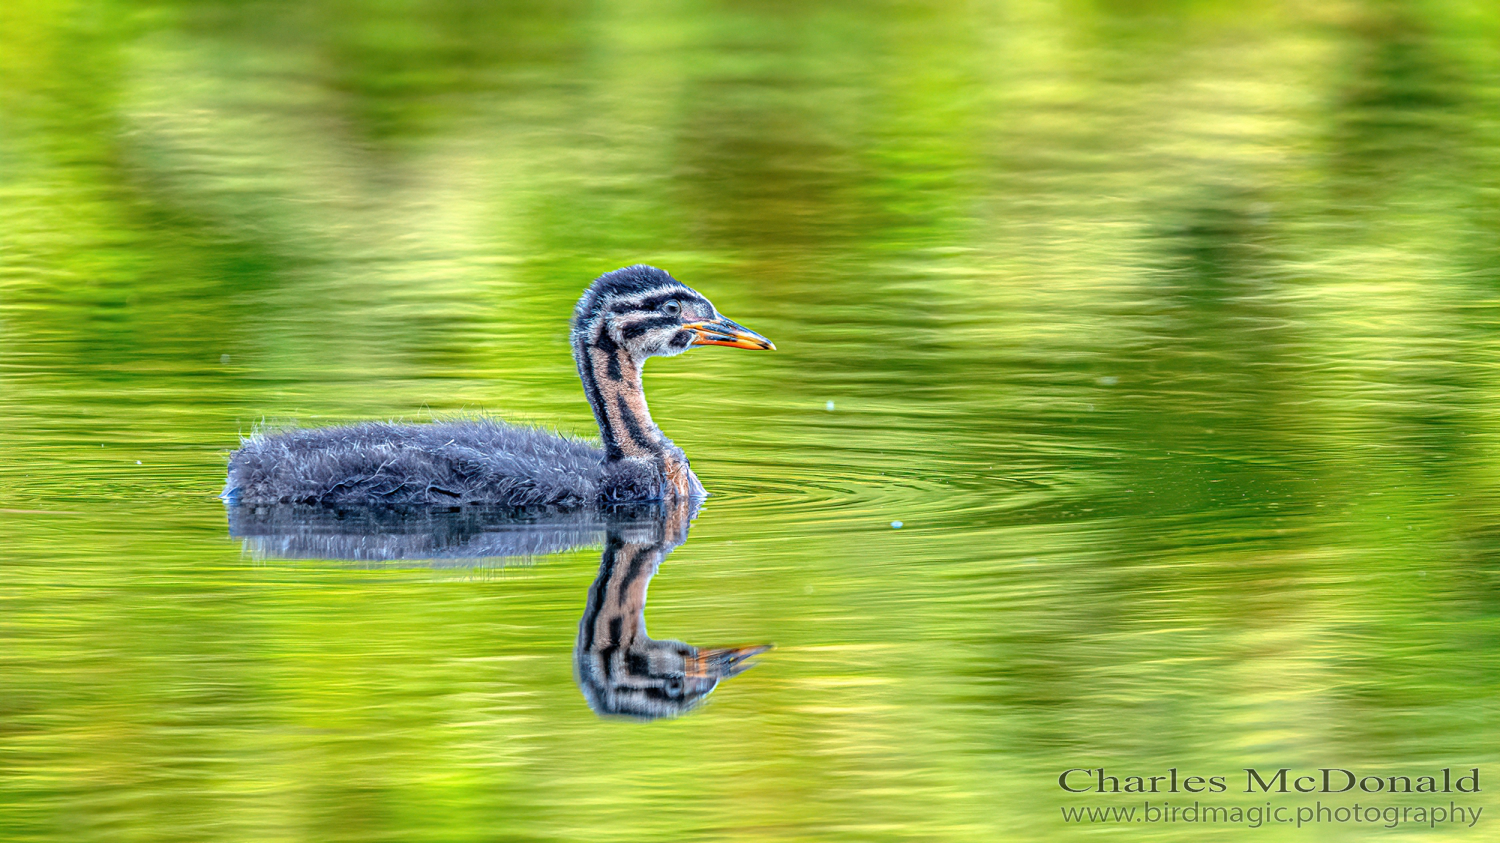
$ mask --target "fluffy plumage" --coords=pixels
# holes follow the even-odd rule
[[[338,506],[403,505],[550,507],[559,509],[701,497],[704,493],[685,456],[652,422],[641,383],[641,368],[648,357],[676,355],[695,345],[727,345],[746,348],[774,348],[768,340],[720,316],[707,299],[653,266],[632,266],[600,276],[584,293],[575,309],[570,335],[580,378],[600,429],[602,446],[538,429],[482,420],[412,425],[369,423],[343,427],[254,434],[230,457],[224,500],[232,504],[312,504]]]
[[[253,435],[231,456],[225,499],[230,502],[342,505],[480,505],[576,507],[596,503],[605,473],[602,451],[594,444],[537,428],[513,426],[484,419],[423,424],[367,423],[344,427],[299,430]]]

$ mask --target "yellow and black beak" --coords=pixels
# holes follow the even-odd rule
[[[685,673],[688,678],[717,680],[723,677],[731,677],[757,664],[752,658],[773,648],[770,644],[720,648],[701,648],[685,659]]]
[[[717,345],[759,350],[775,350],[774,344],[764,337],[726,318],[720,317],[714,320],[686,324],[682,326],[696,335],[691,345]]]

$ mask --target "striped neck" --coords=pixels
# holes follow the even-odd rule
[[[678,541],[632,541],[623,534],[632,530],[609,525],[599,573],[590,588],[574,649],[575,676],[589,706],[599,714],[632,716],[647,719],[676,715],[690,707],[702,693],[692,696],[684,694],[684,660],[671,641],[658,642],[648,637],[644,615],[647,587],[661,562]]]
[[[656,456],[668,453],[672,443],[653,422],[646,403],[641,378],[641,363],[611,337],[600,317],[573,335],[574,356],[585,391],[599,427],[607,461]]]

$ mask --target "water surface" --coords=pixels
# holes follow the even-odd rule
[[[1368,825],[1069,827],[1060,807],[1137,801],[1068,796],[1056,778],[1072,766],[1143,775],[1333,766],[1415,776],[1447,766],[1499,776],[1500,553],[1500,12],[1472,2],[1039,2],[810,3],[134,2],[10,2],[0,14],[0,832],[8,840],[1055,840],[1114,831],[1154,839],[1365,839]],[[774,355],[706,348],[646,367],[653,413],[714,495],[654,578],[646,615],[655,633],[698,644],[777,644],[688,716],[643,723],[596,717],[574,681],[573,652],[601,547],[466,564],[265,554],[233,537],[219,493],[228,451],[258,425],[491,414],[587,434],[593,424],[570,361],[565,322],[580,291],[598,273],[639,261],[664,267],[778,345]],[[1401,827],[1392,838],[1483,836],[1476,829]]]

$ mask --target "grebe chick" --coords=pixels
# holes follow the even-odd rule
[[[683,453],[651,420],[642,388],[641,369],[648,357],[677,355],[699,344],[774,350],[771,341],[721,316],[708,299],[659,269],[638,264],[596,278],[579,300],[572,319],[571,342],[577,368],[600,431],[602,447],[542,430],[482,420],[419,424],[372,423],[251,435],[230,457],[223,499],[230,504],[300,503],[345,506],[396,505],[483,505],[573,508],[614,503],[701,498],[705,493]]]

